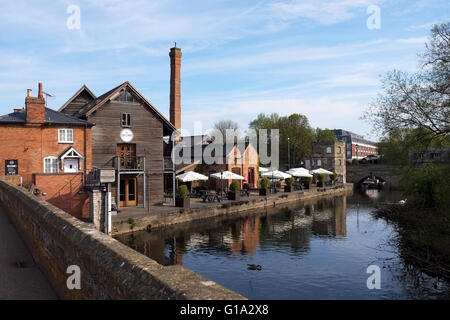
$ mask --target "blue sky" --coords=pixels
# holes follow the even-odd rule
[[[175,40],[182,51],[182,120],[184,129],[192,130],[194,121],[201,120],[204,129],[210,128],[215,121],[222,119],[236,120],[244,130],[258,113],[277,112],[283,116],[295,112],[305,114],[313,127],[344,128],[364,135],[368,138],[377,138],[369,126],[359,118],[380,90],[380,75],[394,68],[414,72],[419,66],[418,53],[422,52],[432,24],[450,20],[449,2],[440,0],[414,1],[397,0],[387,1],[368,0],[316,1],[311,0],[237,1],[191,0],[187,1],[155,0],[40,1],[0,0],[0,92],[1,96],[0,113],[7,114],[14,108],[23,106],[27,88],[37,89],[37,81],[43,82],[45,91],[56,96],[48,100],[49,107],[57,109],[85,83],[97,96],[128,80],[167,117],[169,109],[169,50]],[[381,21],[380,29],[367,29],[366,22],[371,14],[366,11],[371,4],[380,7]],[[66,11],[71,4],[80,7],[80,29],[68,29],[66,23],[71,14]]]

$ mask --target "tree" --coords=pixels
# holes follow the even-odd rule
[[[290,148],[291,156],[291,164],[298,164],[311,154],[311,144],[314,140],[314,130],[310,127],[309,122],[306,116],[299,114],[293,114],[281,117],[275,113],[269,115],[259,114],[257,118],[251,122],[250,121],[249,127],[256,130],[259,140],[259,130],[264,129],[278,129],[280,136],[279,144],[280,160],[281,163],[288,163],[288,149]],[[271,140],[265,141],[268,145],[268,151],[270,149]],[[289,139],[289,148],[288,147],[288,137]]]
[[[450,135],[450,102],[449,98],[450,92],[450,22],[433,26],[431,33],[431,39],[426,45],[426,51],[422,56],[424,60],[421,68],[418,72],[411,74],[396,70],[389,72],[383,79],[383,91],[365,114],[365,118],[371,121],[375,128],[380,128],[385,135],[398,129],[407,129],[424,128],[427,135],[431,133],[433,137]]]
[[[333,130],[328,129],[324,129],[316,128],[315,133],[315,138],[316,142],[329,143],[336,141],[336,137]]]
[[[216,137],[217,139],[217,135],[221,135],[222,139],[223,137],[223,142],[226,143],[227,134],[227,130],[231,130],[233,131],[228,131],[235,134],[235,136],[240,136],[239,124],[231,120],[221,120],[214,123],[212,135]]]

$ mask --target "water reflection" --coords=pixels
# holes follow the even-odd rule
[[[182,265],[251,299],[377,299],[423,297],[423,293],[415,294],[416,287],[410,285],[398,253],[398,248],[388,240],[396,233],[394,227],[382,220],[374,219],[370,213],[379,202],[393,201],[399,198],[398,194],[366,189],[366,193],[347,197],[326,198],[319,201],[310,201],[256,211],[233,219],[219,218],[185,224],[150,232],[138,232],[118,237],[120,241],[164,265]],[[382,290],[368,290],[366,286],[367,277],[366,268],[373,263],[382,267]],[[261,271],[247,270],[247,263],[263,266]],[[392,265],[396,268],[387,268],[386,260]]]
[[[346,221],[347,201],[346,197],[324,199],[316,202],[306,203],[300,206],[296,204],[274,209],[267,209],[250,216],[234,219],[230,221],[210,220],[196,224],[186,229],[179,226],[149,233],[145,232],[140,232],[118,237],[119,240],[136,250],[164,265],[183,264],[183,255],[188,252],[202,250],[227,253],[234,259],[238,259],[239,255],[254,256],[258,248],[264,249],[273,246],[284,247],[288,244],[292,252],[306,252],[309,248],[309,243],[311,236],[334,237],[346,235]]]

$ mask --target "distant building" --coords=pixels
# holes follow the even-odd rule
[[[410,150],[408,153],[409,159],[411,162],[422,163],[433,163],[446,162],[450,162],[450,148],[430,148],[423,150]]]
[[[305,160],[305,169],[312,170],[322,168],[337,173],[341,182],[346,182],[346,167],[345,146],[345,142],[341,141],[337,141],[329,143],[312,143],[312,151],[311,158]]]
[[[354,159],[360,159],[364,158],[368,156],[378,156],[378,148],[375,142],[366,139],[362,136],[346,130],[340,129],[335,129],[334,132],[337,140],[345,142],[345,152],[346,160],[350,161]]]

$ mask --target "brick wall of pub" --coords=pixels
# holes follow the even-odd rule
[[[0,150],[0,175],[5,175],[5,160],[18,160],[18,172],[21,177],[22,175],[24,186],[32,182],[32,173],[44,173],[44,158],[50,156],[59,156],[67,147],[72,146],[80,152],[85,157],[86,161],[81,160],[80,171],[83,171],[86,164],[87,172],[92,168],[91,135],[89,127],[86,130],[86,151],[84,147],[85,136],[84,138],[85,127],[73,127],[74,137],[74,143],[70,144],[64,143],[58,143],[58,127],[54,126],[24,125],[9,124],[0,126],[0,144],[2,147]],[[71,128],[67,126],[60,126],[59,128]]]

